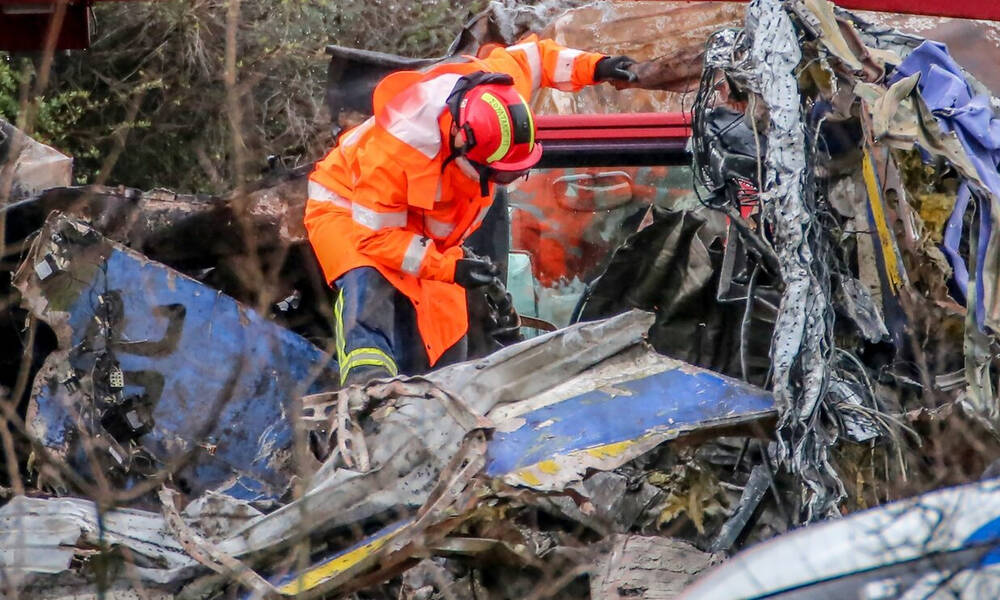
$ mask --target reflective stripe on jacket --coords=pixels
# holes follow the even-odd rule
[[[341,136],[338,144],[318,163],[310,178],[304,225],[327,281],[333,281],[351,268],[373,266],[414,303],[419,328],[431,365],[468,330],[465,290],[454,282],[455,263],[462,257],[461,243],[479,226],[492,201],[493,184],[487,196],[482,196],[477,172],[462,159],[445,162],[451,151],[448,143],[451,117],[444,103],[460,76],[479,70],[507,73],[513,77],[516,90],[527,100],[539,86],[574,91],[593,83],[593,68],[603,55],[564,48],[553,42],[531,36],[515,46],[494,49],[486,58],[436,65],[424,71],[402,71],[389,75],[376,86],[373,95],[374,116]]]

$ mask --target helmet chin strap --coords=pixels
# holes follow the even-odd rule
[[[486,197],[489,193],[489,169],[484,165],[480,165],[469,161],[478,172],[480,179],[480,193],[481,197]]]
[[[489,168],[466,158],[465,161],[471,168],[475,170],[479,177],[480,187],[480,195],[485,198],[489,193]],[[459,133],[454,133],[449,136],[449,143],[450,151],[449,155],[442,164],[441,171],[443,172],[446,166],[451,162],[459,158],[464,157],[464,147],[459,147],[456,143],[456,139]]]

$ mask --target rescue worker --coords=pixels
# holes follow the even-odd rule
[[[463,249],[462,242],[480,225],[491,204],[495,184],[507,184],[525,175],[539,160],[543,148],[534,140],[536,129],[527,101],[540,86],[574,91],[605,80],[622,87],[635,80],[629,57],[582,52],[531,36],[515,46],[494,49],[484,58],[437,65],[422,71],[400,71],[385,77],[373,91],[374,116],[343,134],[338,143],[318,164],[310,175],[305,220],[308,236],[327,280],[338,290],[335,306],[336,345],[342,386],[376,378],[424,372],[433,366],[465,360],[468,323],[466,289],[487,285],[499,274],[491,262]]]

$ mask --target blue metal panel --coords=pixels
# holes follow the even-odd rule
[[[74,257],[66,271],[40,283],[52,310],[66,311],[74,349],[69,362],[79,374],[90,373],[105,339],[125,375],[125,395],[146,393],[154,404],[155,429],[141,437],[141,443],[157,460],[166,463],[199,445],[194,460],[179,473],[193,494],[220,487],[243,499],[274,498],[287,486],[292,470],[288,460],[292,442],[292,431],[288,417],[290,404],[295,397],[335,380],[336,364],[323,367],[324,353],[303,338],[271,322],[222,293],[122,248],[106,246],[110,251],[103,263],[92,254]],[[32,428],[46,446],[68,450],[77,468],[88,470],[82,449],[71,445],[74,427],[72,413],[64,404],[68,397],[77,401],[82,395],[68,395],[62,383],[50,376],[37,395]],[[108,335],[99,332],[95,320],[109,298],[120,298],[120,310]],[[299,388],[316,370],[323,376],[308,390]]]
[[[685,365],[643,378],[613,385],[617,393],[595,390],[531,412],[522,416],[526,423],[515,431],[495,433],[489,445],[486,473],[491,476],[500,476],[547,459],[592,447],[637,439],[646,434],[673,430],[686,431],[721,423],[728,418],[749,416],[774,410],[773,398],[770,393],[745,383],[707,371]]]

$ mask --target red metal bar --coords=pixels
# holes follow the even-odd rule
[[[920,15],[1000,21],[1000,1],[996,0],[835,0],[835,4],[843,8],[859,10],[865,10]],[[721,0],[731,2],[745,2],[748,0]],[[685,0],[690,2],[706,0]]]
[[[687,113],[612,113],[608,114],[537,115],[535,118],[538,129],[594,128],[607,127],[672,127],[679,126],[688,127],[691,123],[691,116]]]
[[[642,139],[685,140],[691,135],[690,115],[685,113],[624,113],[618,114],[546,115],[539,115],[535,117],[538,130],[537,139],[542,142],[556,140],[638,140]]]
[[[537,135],[539,141],[557,140],[598,139],[652,139],[656,138],[685,139],[691,135],[691,129],[682,127],[673,127],[669,128],[650,128],[592,129],[583,128],[567,129],[539,129]]]

